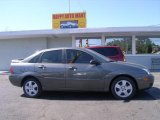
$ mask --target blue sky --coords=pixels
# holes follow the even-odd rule
[[[145,26],[160,25],[160,0],[70,0],[71,5],[71,12],[81,12],[86,11],[87,15],[87,27],[89,28],[106,27],[111,27],[134,26]],[[28,30],[51,29],[52,29],[52,14],[61,13],[65,13],[69,12],[69,0],[0,0],[0,31],[7,31]]]

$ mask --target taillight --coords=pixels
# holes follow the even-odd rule
[[[10,67],[9,71],[11,74],[15,74],[14,73],[13,67]]]

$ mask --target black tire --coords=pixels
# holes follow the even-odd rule
[[[134,80],[128,77],[119,77],[117,78],[113,81],[113,82],[111,86],[111,91],[113,95],[116,99],[123,100],[128,100],[132,98],[135,94],[136,90],[136,86],[134,81],[132,81]]]
[[[28,80],[27,78],[23,84],[23,89],[25,96],[31,98],[35,98],[40,96],[42,92],[42,88],[40,82],[34,78],[28,78]]]

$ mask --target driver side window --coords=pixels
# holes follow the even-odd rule
[[[84,63],[89,64],[90,62],[93,58],[92,56],[85,52],[78,50],[67,50],[67,63]]]

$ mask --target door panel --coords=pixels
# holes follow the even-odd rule
[[[66,86],[68,89],[81,90],[100,90],[104,89],[103,69],[102,69],[101,65],[92,65],[90,64],[90,60],[95,59],[92,56],[85,52],[78,50],[74,50],[70,49],[66,51],[67,55],[66,74]]]
[[[66,83],[66,87],[70,89],[83,90],[102,90],[104,89],[104,85],[103,72],[101,66],[96,66],[88,64],[73,64],[71,65],[67,65],[66,70],[67,70]],[[71,69],[69,68],[73,67],[76,69]]]
[[[65,64],[61,64],[47,63],[37,63],[35,66],[35,71],[39,73],[42,78],[41,79],[43,86],[44,87],[46,88],[44,89],[50,90],[65,88]]]
[[[59,49],[61,50],[52,50],[44,52],[39,61],[39,63],[36,63],[35,66],[35,71],[40,74],[41,78],[42,86],[47,90],[51,90],[65,88],[65,69],[63,50]]]

